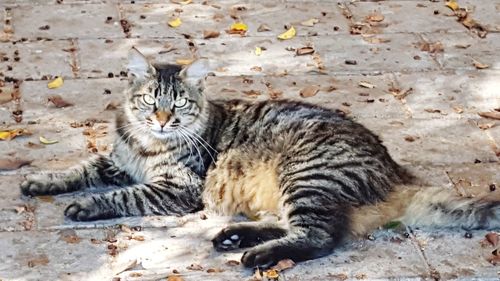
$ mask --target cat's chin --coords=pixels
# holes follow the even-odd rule
[[[171,136],[171,132],[167,132],[165,131],[161,132],[155,131],[151,131],[151,135],[155,138],[157,139],[164,140],[169,139]]]

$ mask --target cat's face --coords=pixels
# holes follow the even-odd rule
[[[130,80],[127,103],[130,122],[136,123],[139,127],[143,127],[141,131],[159,139],[166,139],[177,136],[187,131],[196,131],[196,126],[203,117],[204,98],[202,94],[201,83],[205,75],[203,63],[198,62],[185,69],[175,65],[153,66],[136,49],[132,49],[129,55],[129,67]]]

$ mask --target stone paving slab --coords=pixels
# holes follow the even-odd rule
[[[461,7],[465,7],[471,14],[474,19],[486,27],[489,31],[494,32],[500,32],[500,20],[498,16],[500,12],[500,3],[497,1],[486,1],[486,2],[479,0],[462,0],[458,2]]]

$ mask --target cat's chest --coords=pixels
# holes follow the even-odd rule
[[[116,149],[113,154],[114,162],[119,166],[121,170],[125,171],[135,182],[148,182],[155,177],[161,174],[164,167],[168,166],[168,160],[170,156],[166,154],[148,155],[142,155],[138,152],[131,149],[127,147],[122,147]]]

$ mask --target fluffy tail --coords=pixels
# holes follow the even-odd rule
[[[446,189],[441,187],[432,187],[398,186],[395,190],[390,193],[386,201],[373,205],[364,206],[354,209],[351,224],[351,231],[353,235],[357,236],[366,234],[374,229],[391,221],[400,221],[406,225],[428,227],[453,227],[467,229],[485,229],[500,228],[500,201],[496,201],[488,200],[485,196],[472,198],[463,197],[457,194],[455,190]]]

